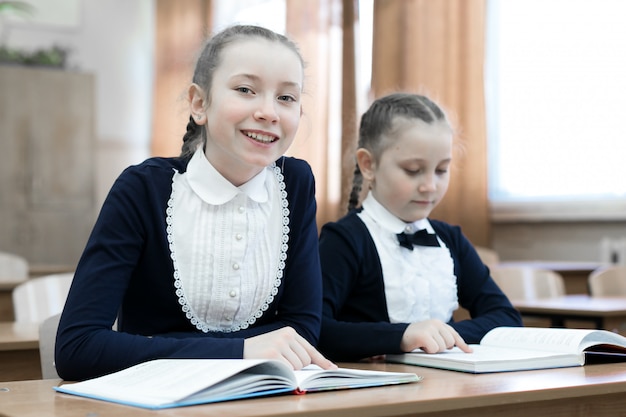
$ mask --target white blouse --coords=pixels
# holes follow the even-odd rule
[[[213,331],[230,332],[246,328],[259,319],[273,300],[281,284],[287,249],[288,233],[288,209],[282,173],[279,168],[273,165],[265,169],[245,184],[237,187],[224,178],[209,162],[200,146],[191,159],[184,174],[175,172],[172,182],[172,189],[167,212],[168,236],[174,267],[175,283],[181,307],[192,324],[204,332]]]
[[[429,233],[434,234],[434,230],[427,219],[422,219],[408,225],[392,214],[369,193],[362,205],[363,209],[358,215],[366,225],[378,251],[384,279],[385,294],[390,322],[395,323],[409,323],[432,319],[439,319],[445,322],[449,321],[458,305],[456,278],[454,274],[454,264],[448,248],[442,240],[438,238],[440,247],[415,246],[412,251],[399,245],[396,234],[404,232],[411,233],[425,228]]]

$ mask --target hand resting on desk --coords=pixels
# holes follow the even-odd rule
[[[323,369],[337,369],[336,365],[326,358],[310,344],[307,340],[302,337],[291,327],[285,327],[280,329],[253,337],[249,338],[244,341],[244,346],[243,359],[278,359],[290,365],[295,371],[312,364],[318,365]]]
[[[431,319],[420,322],[411,323],[404,332],[401,344],[402,351],[406,352],[410,352],[416,349],[420,349],[427,353],[438,353],[452,348],[456,346],[462,351],[469,353],[473,350],[452,327],[440,320],[435,319]]]

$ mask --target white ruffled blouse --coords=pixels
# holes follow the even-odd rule
[[[274,298],[281,284],[287,249],[288,233],[288,211],[285,187],[281,170],[274,165],[268,167],[242,186],[236,187],[222,176],[209,162],[200,146],[191,159],[184,174],[175,172],[172,182],[172,189],[167,212],[168,236],[175,274],[175,284],[181,307],[192,324],[204,332],[212,331],[231,332],[249,327],[262,315]]]
[[[447,323],[458,306],[457,288],[453,260],[445,243],[438,237],[440,247],[415,246],[413,251],[400,246],[396,235],[403,232],[411,233],[424,228],[430,233],[435,233],[428,219],[422,219],[408,225],[392,214],[385,208],[369,193],[362,205],[363,210],[358,214],[367,227],[372,237],[379,255],[384,279],[385,294],[390,322],[395,323],[409,323],[432,319],[439,319]]]

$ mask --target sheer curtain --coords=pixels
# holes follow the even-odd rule
[[[306,97],[303,104],[305,115],[295,143],[290,152],[294,155],[307,160],[312,166],[316,179],[318,210],[318,226],[336,219],[344,213],[351,184],[351,174],[354,168],[354,153],[356,141],[355,28],[355,22],[357,18],[358,2],[354,0],[287,0],[287,33],[295,39],[308,63],[305,83]]]
[[[440,102],[450,114],[457,129],[461,151],[457,157],[448,195],[435,212],[435,217],[460,225],[474,244],[487,245],[489,240],[483,84],[484,0],[374,0],[374,32],[371,99],[394,90],[408,90],[427,94]],[[305,85],[304,116],[295,142],[289,154],[308,160],[316,177],[319,226],[344,214],[352,181],[358,122],[363,108],[358,108],[357,69],[359,65],[358,48],[359,0],[286,0],[286,31],[298,44],[307,63]],[[210,32],[212,4],[211,0],[157,0],[156,76],[152,151],[155,156],[178,155],[188,116],[182,94],[190,78],[197,51]]]
[[[174,156],[179,155],[189,114],[185,99],[186,89],[191,79],[196,56],[210,30],[211,14],[211,0],[156,0],[155,82],[154,90],[151,152],[153,156]]]
[[[457,133],[457,152],[454,157],[450,186],[445,198],[431,216],[461,226],[474,245],[489,246],[490,238],[490,226],[487,195],[487,169],[486,130],[483,73],[485,21],[485,0],[376,0],[374,4],[374,35],[372,81],[372,93],[375,98],[392,91],[401,90],[425,94],[440,103],[450,116]]]

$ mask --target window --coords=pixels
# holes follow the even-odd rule
[[[253,24],[263,26],[279,33],[285,34],[286,6],[285,0],[217,0],[212,3],[213,12],[214,30],[216,32],[236,23],[241,24]]]
[[[626,219],[626,68],[626,2],[619,0],[489,0],[487,21],[486,90],[489,160],[489,196],[494,220],[617,220]]]

